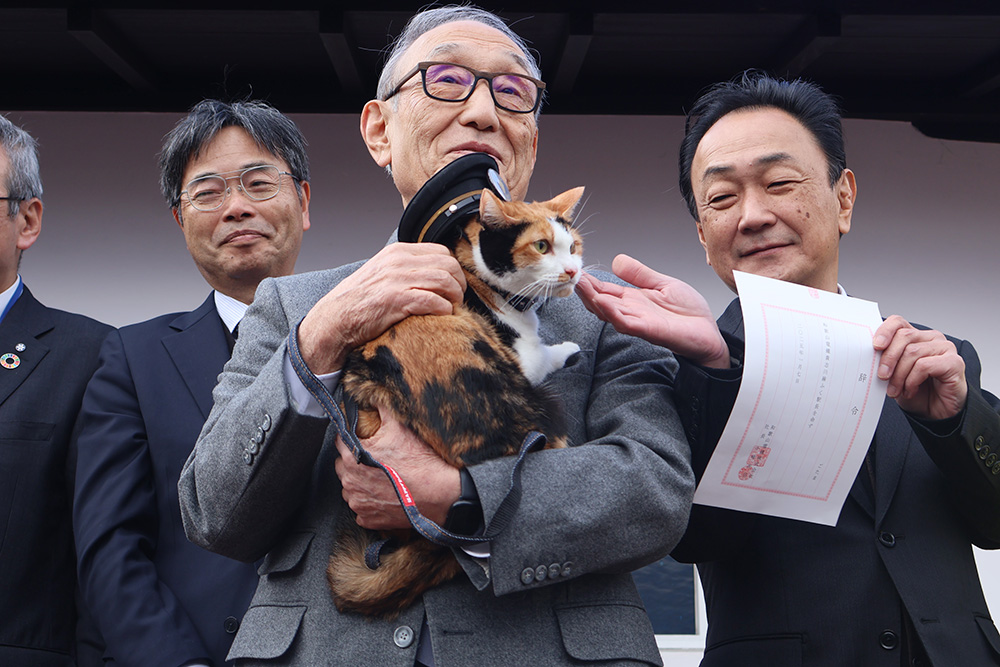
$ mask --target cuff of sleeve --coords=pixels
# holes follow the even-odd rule
[[[292,408],[300,415],[321,418],[327,416],[321,405],[306,388],[292,366],[286,349],[284,356],[283,373]],[[332,394],[338,383],[341,371],[316,376]]]

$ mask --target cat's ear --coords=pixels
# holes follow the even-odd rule
[[[487,188],[483,190],[480,200],[479,217],[480,221],[483,226],[488,228],[502,226],[507,223],[507,218],[503,209],[503,201],[489,189]]]
[[[562,220],[569,222],[573,219],[574,212],[585,190],[584,186],[579,186],[563,193],[551,200],[550,204]]]

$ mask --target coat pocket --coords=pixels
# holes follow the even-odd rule
[[[227,657],[227,661],[246,659],[274,659],[282,656],[288,651],[296,637],[306,610],[305,606],[269,606],[252,606],[245,614],[238,633]]]
[[[991,618],[978,615],[975,618],[983,634],[995,653],[1000,656],[1000,634]]]
[[[565,650],[574,659],[586,661],[631,661],[660,666],[662,662],[654,637],[653,629],[643,606],[627,602],[562,604],[556,607],[556,614]]]
[[[281,544],[266,555],[257,571],[258,575],[263,575],[289,572],[301,563],[314,537],[314,532],[298,532],[292,534]]]
[[[700,667],[727,667],[731,665],[744,665],[748,667],[764,666],[799,667],[803,664],[803,636],[796,634],[786,635],[758,636],[730,640],[707,647]]]

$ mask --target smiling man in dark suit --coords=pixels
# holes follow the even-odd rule
[[[62,667],[75,664],[77,628],[75,565],[70,513],[72,494],[72,464],[68,456],[72,428],[88,380],[96,367],[98,348],[111,328],[86,317],[48,308],[39,303],[20,279],[18,269],[22,253],[38,240],[42,218],[42,189],[35,139],[0,115],[0,255],[0,664],[16,667]]]
[[[1000,549],[1000,400],[980,388],[980,361],[971,343],[911,324],[894,314],[874,332],[872,344],[881,354],[878,376],[889,382],[878,428],[835,527],[698,505],[673,557],[698,564],[709,612],[704,667],[843,666],[939,667],[1000,665],[1000,637],[987,609],[970,545]],[[854,174],[847,168],[839,111],[833,99],[813,84],[749,73],[740,80],[717,85],[696,102],[689,115],[681,151],[680,188],[695,219],[707,260],[722,280],[735,291],[734,269],[828,291],[844,293],[838,282],[839,238],[850,231],[857,190]],[[677,379],[679,411],[691,444],[694,472],[701,475],[726,425],[741,384],[744,353],[743,316],[737,298],[716,323],[704,299],[689,286],[622,255],[613,263],[616,272],[637,290],[588,278],[581,282],[580,294],[593,310],[622,330],[683,353]]]
[[[230,358],[236,327],[262,278],[292,274],[304,230],[309,229],[309,171],[304,138],[292,121],[265,103],[205,101],[198,104],[167,136],[160,159],[162,189],[196,265],[214,291],[195,311],[166,315],[122,329],[109,337],[101,351],[100,366],[88,387],[81,410],[74,523],[77,539],[80,579],[85,601],[97,619],[112,664],[175,667],[182,665],[221,665],[257,584],[256,566],[219,557],[185,540],[176,496],[178,475],[211,408],[213,388],[225,362]]]

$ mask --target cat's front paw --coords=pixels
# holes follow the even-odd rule
[[[557,370],[564,367],[567,360],[574,354],[580,352],[580,347],[576,342],[567,341],[560,344],[547,347],[550,353],[549,357],[551,364],[551,370]]]

